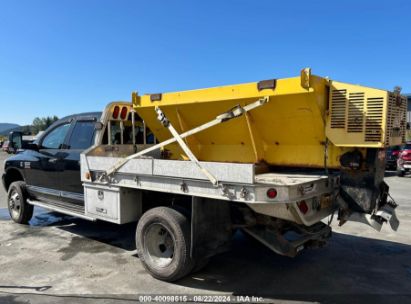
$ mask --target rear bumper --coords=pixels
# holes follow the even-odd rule
[[[411,161],[403,161],[399,160],[398,163],[398,169],[403,171],[407,171],[411,169]]]

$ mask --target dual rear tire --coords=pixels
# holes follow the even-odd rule
[[[208,259],[203,259],[195,261],[190,255],[191,247],[191,225],[189,220],[183,213],[171,208],[165,207],[158,207],[149,210],[142,216],[137,225],[136,238],[136,242],[138,255],[145,269],[155,278],[165,281],[173,282],[187,275],[193,271],[198,271],[206,266]]]

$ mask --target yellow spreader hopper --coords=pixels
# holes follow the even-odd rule
[[[383,148],[387,146],[399,144],[404,141],[405,127],[406,99],[397,92],[392,92],[334,81],[311,74],[309,69],[304,69],[299,77],[269,80],[257,82],[196,90],[138,96],[133,92],[133,107],[160,142],[164,141],[172,137],[169,130],[161,124],[154,109],[158,106],[178,133],[183,133],[207,122],[238,105],[245,106],[265,97],[269,102],[236,118],[209,128],[184,139],[188,147],[200,161],[258,163],[263,162],[277,166],[321,168],[325,166],[332,168],[340,167],[340,156],[349,151],[358,150],[365,158],[366,148]],[[188,157],[176,142],[165,147],[172,159],[185,159]]]

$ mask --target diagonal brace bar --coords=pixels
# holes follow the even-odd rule
[[[269,97],[266,96],[261,98],[254,102],[243,107],[239,105],[228,111],[218,116],[214,119],[206,123],[195,128],[178,135],[182,139],[183,139],[191,135],[193,135],[209,128],[234,118],[240,117],[243,114],[261,106],[269,102]],[[177,141],[175,136],[156,145],[152,146],[137,153],[131,155],[121,160],[112,167],[105,172],[100,178],[100,180],[113,174],[126,163],[130,160],[134,159],[153,151],[157,150],[161,148]],[[157,118],[164,124],[168,122],[167,118],[163,115]]]
[[[218,181],[208,170],[201,166],[201,165],[196,157],[189,148],[179,134],[168,120],[164,114],[159,107],[156,107],[155,111],[157,112],[159,120],[162,122],[165,127],[167,127],[180,146],[186,154],[191,161],[197,165],[197,166],[202,172],[210,181],[214,186],[218,186]]]

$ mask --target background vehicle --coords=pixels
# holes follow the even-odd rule
[[[386,150],[386,168],[391,170],[395,170],[397,167],[397,162],[398,156],[400,152],[401,148],[401,146],[395,146],[391,147],[388,147]]]
[[[114,102],[107,106],[98,123],[96,115],[68,118],[55,124],[28,150],[5,161],[4,185],[8,191],[9,212],[14,222],[27,223],[32,215],[33,206],[39,206],[92,221],[101,220],[119,224],[137,221],[136,240],[138,255],[145,268],[156,278],[168,281],[174,281],[204,266],[210,257],[229,249],[233,230],[240,228],[278,254],[294,257],[304,249],[322,246],[331,235],[331,228],[323,220],[337,212],[340,225],[352,220],[363,222],[378,230],[387,221],[395,231],[399,224],[395,214],[396,203],[388,199],[388,185],[383,181],[385,165],[385,147],[402,144],[404,135],[405,99],[397,92],[391,92],[338,82],[312,75],[309,69],[304,69],[299,77],[267,80],[254,83],[171,93],[142,95],[132,94],[132,102]],[[91,142],[94,133],[94,145],[80,154]],[[75,156],[69,157],[76,150]]]
[[[10,143],[7,139],[3,144],[2,146],[2,150],[7,153],[9,154],[12,153],[13,150],[11,146],[10,148]]]
[[[408,172],[410,171],[411,167],[411,142],[407,142],[402,148],[399,153],[399,154],[397,162],[397,172],[398,176],[403,176]]]

